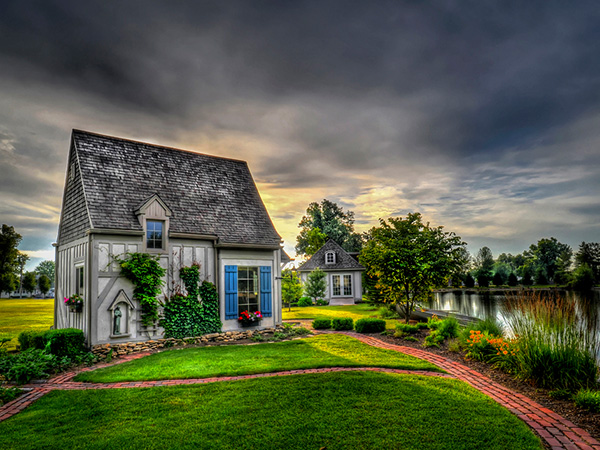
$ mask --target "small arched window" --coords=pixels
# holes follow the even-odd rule
[[[331,264],[335,264],[336,262],[336,256],[335,252],[331,251],[325,253],[325,263],[329,265]]]

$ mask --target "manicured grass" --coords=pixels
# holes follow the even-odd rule
[[[183,449],[350,449],[508,449],[543,449],[539,440],[523,422],[495,402],[464,383],[456,380],[390,374],[350,372],[287,376],[202,385],[136,389],[57,391],[50,393],[16,416],[0,423],[0,448],[7,449]]]
[[[14,349],[18,343],[17,338],[20,332],[27,330],[48,330],[53,325],[54,313],[54,299],[0,299],[0,338],[9,338],[13,339],[8,343],[8,350]]]
[[[177,349],[154,354],[144,358],[93,371],[79,374],[74,380],[90,382],[112,382],[192,378],[239,375],[290,370],[338,366],[351,367],[377,366],[394,368],[439,371],[443,371],[431,363],[394,351],[381,349],[364,344],[353,338],[342,335],[323,335],[299,340],[247,346],[242,345]]]
[[[362,318],[374,317],[378,317],[378,308],[365,303],[353,305],[331,306],[292,307],[290,312],[288,308],[283,307],[283,320],[302,319],[300,320],[311,319],[309,320],[328,318],[326,319],[341,318],[351,318],[355,321]],[[396,324],[400,322],[397,320],[388,320],[386,322],[386,328],[390,329],[394,329]]]

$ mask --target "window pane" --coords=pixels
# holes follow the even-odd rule
[[[259,300],[258,291],[259,287],[258,280],[258,267],[248,267],[238,266],[238,313],[248,310],[249,312],[253,312],[259,310]]]
[[[333,287],[333,294],[334,296],[338,296],[341,295],[340,278],[340,276],[338,275],[333,275],[332,279]]]
[[[351,275],[344,275],[344,295],[348,295],[348,296],[352,295],[352,279]]]

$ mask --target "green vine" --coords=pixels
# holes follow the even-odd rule
[[[163,284],[162,278],[165,274],[165,270],[160,265],[157,257],[144,253],[127,253],[124,259],[114,257],[115,261],[119,264],[123,276],[134,284],[134,299],[138,300],[141,306],[141,317],[143,326],[151,326],[155,324],[158,319],[158,307],[159,305],[157,297],[161,292],[161,287]]]
[[[200,273],[198,264],[180,269],[180,277],[184,284],[187,292],[187,296],[177,293],[165,302],[163,314],[160,324],[165,329],[165,337],[183,338],[197,336],[204,334],[220,332],[223,325],[219,317],[219,306],[216,288],[212,283],[205,281],[199,286]]]

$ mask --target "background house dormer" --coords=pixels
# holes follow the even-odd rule
[[[172,214],[171,210],[158,194],[154,194],[143,202],[141,206],[136,209],[135,213],[144,231],[144,250],[150,252],[163,252],[167,250],[168,246],[169,221]]]
[[[325,264],[327,265],[331,265],[336,264],[336,253],[333,251],[327,251],[325,254]]]

